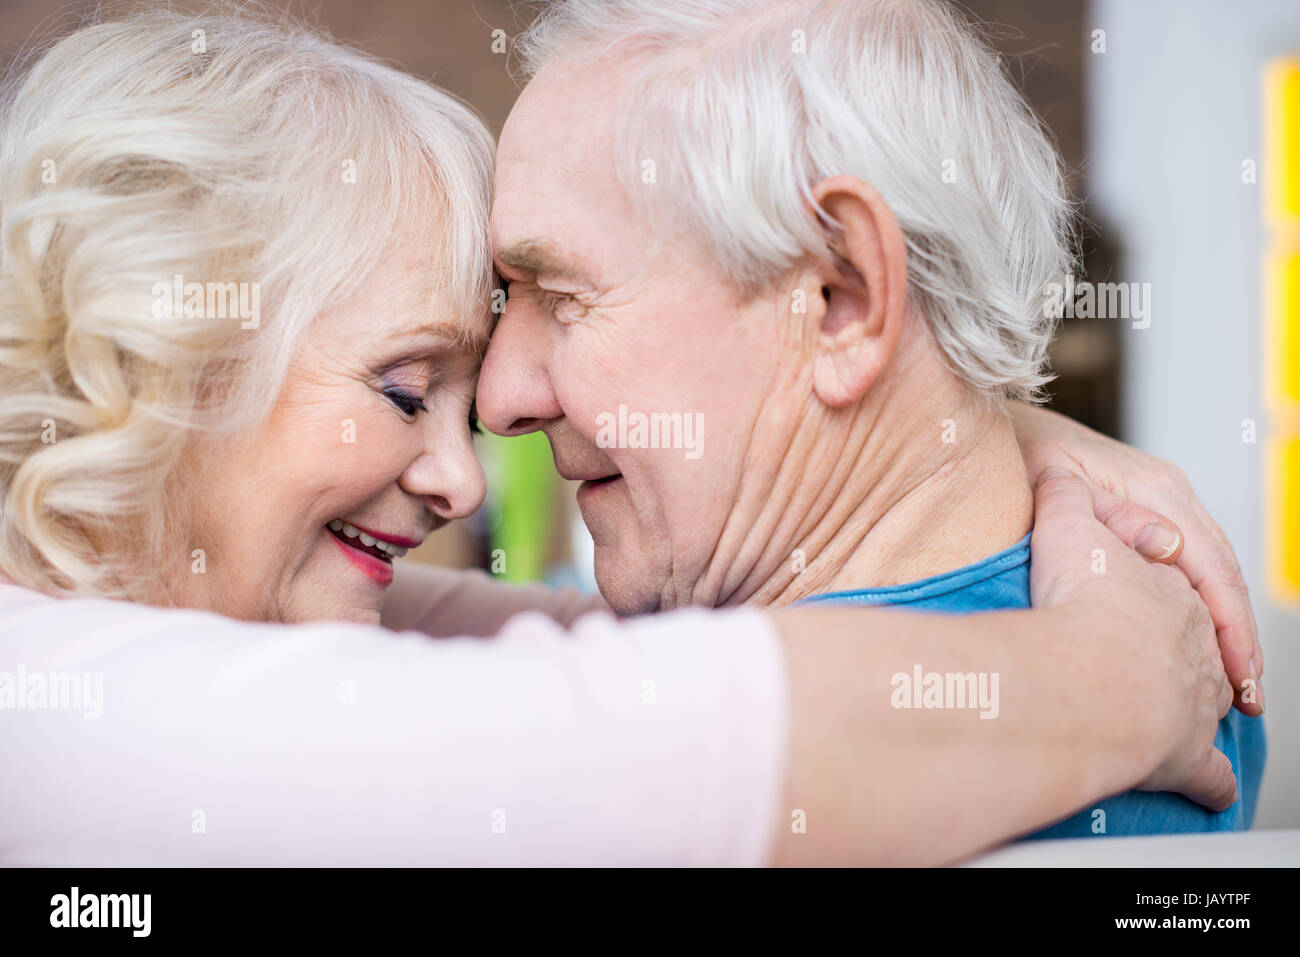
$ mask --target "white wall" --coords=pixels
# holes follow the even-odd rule
[[[1300,657],[1300,614],[1270,605],[1264,586],[1261,467],[1264,445],[1242,442],[1242,420],[1255,419],[1262,433],[1268,421],[1261,403],[1259,280],[1261,241],[1260,186],[1241,183],[1241,161],[1261,158],[1258,109],[1260,64],[1271,55],[1300,51],[1300,1],[1256,0],[1231,5],[1213,0],[1093,0],[1088,28],[1105,30],[1107,51],[1088,57],[1088,167],[1083,171],[1103,226],[1123,241],[1122,276],[1090,278],[1152,283],[1152,322],[1146,330],[1125,329],[1125,424],[1128,441],[1184,467],[1206,504],[1235,544],[1253,594],[1265,650],[1266,721],[1270,738],[1270,758],[1256,827],[1300,827]]]

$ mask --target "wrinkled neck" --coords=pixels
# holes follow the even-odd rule
[[[1032,526],[1032,495],[1011,423],[1005,413],[969,390],[948,371],[927,338],[916,338],[862,401],[852,408],[830,409],[810,401],[800,433],[816,437],[802,448],[793,444],[753,519],[726,575],[716,576],[714,604],[786,605],[821,592],[902,584],[970,565],[1021,540]]]

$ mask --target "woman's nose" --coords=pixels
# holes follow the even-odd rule
[[[469,517],[482,503],[486,493],[486,477],[474,450],[468,426],[461,422],[460,435],[452,438],[442,434],[439,442],[434,443],[415,459],[399,478],[398,485],[408,493],[425,499],[430,510],[439,517],[446,520]]]
[[[541,323],[507,306],[492,335],[479,378],[476,401],[478,415],[485,428],[498,435],[521,435],[539,430],[550,420],[561,416],[562,412],[551,384],[551,371],[549,367],[550,338]]]

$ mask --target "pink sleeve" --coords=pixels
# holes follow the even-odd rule
[[[209,614],[94,600],[56,600],[0,584],[0,840],[0,863],[30,865],[310,865],[759,864],[770,857],[783,782],[788,702],[779,641],[766,618],[753,610],[688,611],[623,623],[603,614],[586,615],[569,634],[541,614],[519,615],[493,640],[444,640],[347,624],[280,626],[236,622]]]

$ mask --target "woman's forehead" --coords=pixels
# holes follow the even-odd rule
[[[467,311],[459,300],[446,253],[434,232],[427,235],[401,238],[384,254],[359,292],[360,304],[373,321],[373,326],[396,335],[417,331],[431,332],[445,338],[485,346],[490,327],[490,313],[487,302],[474,304]]]

